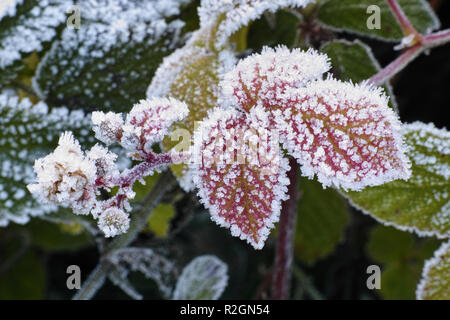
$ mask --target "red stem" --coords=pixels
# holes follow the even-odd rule
[[[408,35],[415,34],[419,39],[421,36],[416,30],[398,3],[397,0],[386,0],[390,8],[401,28],[405,36],[410,36]]]
[[[289,199],[284,202],[282,206],[279,225],[276,251],[275,264],[272,281],[272,299],[283,300],[289,298],[290,284],[291,280],[293,256],[293,245],[295,230],[297,212],[296,207],[298,196],[298,178],[299,166],[294,158],[291,158],[289,163],[291,168],[288,173],[288,177],[290,181],[288,188]]]
[[[428,49],[450,42],[450,28],[442,31],[431,34],[426,36],[422,36],[421,41],[409,48],[396,59],[368,80],[371,84],[379,85],[385,82],[391,78],[396,74],[405,68],[410,62],[416,58],[423,52]]]

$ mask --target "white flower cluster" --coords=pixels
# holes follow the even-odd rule
[[[152,144],[161,141],[163,137],[167,134],[169,128],[173,122],[180,120],[187,116],[189,110],[186,104],[175,99],[169,98],[154,98],[152,99],[142,100],[137,104],[135,104],[127,116],[123,130],[121,141],[121,145],[126,149],[133,152],[150,152]]]
[[[43,158],[35,160],[34,168],[37,174],[38,183],[27,186],[31,193],[38,195],[50,203],[57,204],[67,204],[78,214],[88,214],[92,208],[95,202],[94,184],[97,176],[95,163],[84,155],[79,144],[70,132],[65,132],[59,139],[58,147],[50,154]]]
[[[108,145],[117,141],[137,159],[136,155],[149,155],[145,162],[130,170],[126,169],[120,174],[116,162],[117,156],[106,148],[97,144],[84,154],[80,145],[71,132],[66,132],[60,137],[58,145],[54,152],[41,159],[36,159],[34,168],[37,175],[37,183],[28,185],[28,190],[48,203],[59,205],[68,205],[77,214],[91,214],[98,222],[98,226],[104,233],[106,237],[112,237],[127,231],[129,227],[129,215],[125,212],[131,210],[128,200],[133,198],[135,194],[132,190],[133,183],[152,172],[156,168],[167,163],[172,154],[159,156],[152,153],[150,149],[152,143],[160,141],[164,136],[172,123],[185,117],[189,111],[186,105],[174,99],[155,98],[150,100],[142,100],[134,106],[124,122],[121,114],[97,112],[92,113],[93,128],[96,138]],[[107,191],[116,186],[120,186],[115,196],[108,200],[102,201],[97,199],[101,187]]]

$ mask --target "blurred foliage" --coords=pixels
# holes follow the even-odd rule
[[[439,247],[439,241],[434,239],[420,239],[412,234],[389,227],[379,225],[372,230],[367,247],[367,251],[370,257],[375,261],[383,265],[380,294],[386,299],[415,299],[415,292],[422,272],[424,261],[432,256],[434,251]]]
[[[332,252],[337,244],[344,239],[344,232],[345,228],[349,222],[348,208],[345,200],[334,190],[330,188],[324,189],[319,182],[302,178],[299,183],[300,192],[301,194],[298,209],[297,223],[295,237],[295,251],[296,257],[308,264],[313,264],[319,259]]]

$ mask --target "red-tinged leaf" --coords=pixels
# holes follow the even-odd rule
[[[357,86],[331,79],[321,80],[322,74],[329,69],[328,58],[311,50],[306,52],[296,49],[291,52],[285,48],[281,47],[276,49],[263,49],[262,54],[249,57],[240,62],[235,69],[227,74],[221,84],[223,91],[222,103],[227,106],[233,106],[247,112],[258,105],[271,114],[270,121],[273,126],[279,129],[280,139],[288,152],[299,161],[303,175],[311,178],[316,174],[320,182],[325,186],[332,185],[346,189],[358,190],[370,185],[378,185],[396,179],[410,177],[409,161],[405,156],[399,121],[396,115],[388,106],[388,100],[381,90],[363,85]]]
[[[292,51],[282,46],[275,49],[264,47],[261,54],[255,54],[239,62],[233,70],[225,75],[223,80],[220,84],[224,93],[221,103],[235,106],[245,111],[248,111],[255,106],[261,104],[267,109],[280,108],[284,108],[283,102],[283,98],[286,98],[286,90],[292,88],[298,88],[307,85],[310,81],[323,77],[321,76],[331,68],[327,56],[311,49],[307,51],[303,51],[299,49],[295,49]]]
[[[194,146],[193,155],[195,175],[194,181],[199,190],[199,195],[205,205],[210,211],[213,220],[221,226],[231,229],[232,235],[246,240],[256,248],[261,249],[271,229],[278,220],[282,200],[286,199],[286,185],[290,183],[285,174],[289,168],[288,162],[282,155],[279,145],[277,132],[269,129],[269,115],[257,106],[248,113],[243,113],[234,109],[215,109],[201,125],[194,135]]]
[[[410,178],[410,165],[409,160],[405,155],[405,149],[401,132],[401,125],[396,114],[388,106],[388,100],[380,89],[340,82],[329,78],[328,80],[312,82],[308,87],[293,90],[286,102],[291,108],[282,112],[278,110],[273,112],[280,131],[281,140],[290,154],[296,158],[301,165],[302,174],[311,178],[316,174],[320,182],[325,186],[332,185],[346,189],[360,190],[367,186],[379,185],[392,180]]]

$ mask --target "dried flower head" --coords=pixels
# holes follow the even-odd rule
[[[116,207],[112,207],[107,209],[99,215],[98,220],[98,226],[101,231],[105,234],[105,237],[113,237],[126,232],[128,230],[130,221],[129,215],[122,210]]]
[[[110,145],[121,140],[122,132],[122,127],[124,123],[123,119],[121,114],[110,112],[106,113],[97,111],[92,113],[92,117],[93,129],[95,133],[95,137],[107,145]]]
[[[95,163],[84,155],[78,142],[70,132],[65,132],[59,139],[58,147],[50,154],[43,158],[36,160],[34,168],[37,174],[37,184],[28,185],[29,191],[37,196],[50,203],[59,204],[69,204],[76,214],[88,214],[95,203],[95,192],[93,186],[96,179],[96,168]]]

